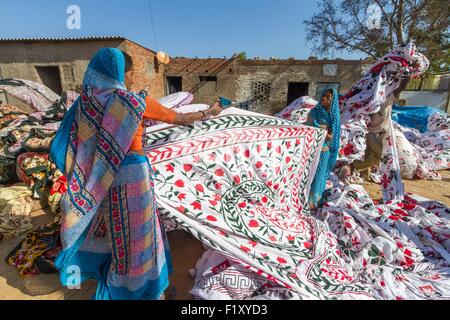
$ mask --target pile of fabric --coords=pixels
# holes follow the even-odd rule
[[[155,188],[159,210],[166,220],[192,234],[210,248],[199,261],[193,273],[195,285],[191,293],[200,299],[448,299],[450,295],[450,210],[444,204],[404,193],[397,185],[401,180],[394,181],[400,173],[397,151],[392,144],[385,144],[382,182],[387,200],[383,205],[371,199],[361,186],[343,183],[337,176],[332,175],[323,208],[311,214],[305,204],[324,135],[322,131],[300,125],[316,102],[306,96],[279,114],[288,121],[232,109],[219,117],[186,129],[162,125],[150,129],[147,133],[147,153],[156,173]],[[395,90],[401,75],[415,75],[426,69],[427,61],[411,44],[388,54],[341,99],[343,119],[340,162],[347,164],[364,156],[368,116],[378,110],[384,98]],[[391,122],[388,139],[394,141],[394,126]]]
[[[200,260],[194,273],[195,285],[191,293],[200,299],[424,299],[450,296],[449,241],[450,236],[449,209],[440,203],[407,196],[405,201],[395,201],[388,204],[379,204],[372,201],[362,187],[355,185],[343,185],[335,175],[323,209],[311,216],[304,203],[315,168],[319,148],[324,138],[320,131],[287,121],[234,109],[230,109],[218,118],[207,121],[200,127],[179,128],[165,125],[154,127],[147,134],[147,152],[156,173],[155,188],[160,214],[196,237],[211,249]]]
[[[51,162],[48,157],[50,146],[56,131],[65,112],[73,103],[78,96],[75,92],[64,92],[60,97],[43,85],[20,79],[0,80],[0,89],[24,103],[20,106],[10,105],[0,105],[0,197],[13,197],[3,203],[0,221],[0,241],[11,239],[30,230],[32,226],[30,212],[49,205],[52,212],[56,213],[59,209],[59,199],[66,190],[66,182],[60,171]]]
[[[388,201],[382,204],[372,200],[361,186],[343,183],[336,175],[331,175],[323,208],[310,213],[307,201],[326,133],[322,130],[301,125],[317,102],[304,96],[278,115],[284,119],[262,115],[234,108],[227,109],[218,117],[189,126],[181,127],[159,123],[145,130],[145,151],[155,173],[154,181],[158,210],[168,229],[180,228],[192,234],[208,248],[193,271],[195,285],[191,293],[201,299],[450,299],[450,209],[440,203],[406,194],[398,186],[402,179],[395,180],[400,173],[399,154],[395,143],[386,144],[381,167],[381,181]],[[396,87],[401,75],[417,75],[427,68],[427,60],[415,51],[414,45],[407,45],[388,54],[341,99],[343,120],[340,157],[342,167],[364,156],[368,116],[375,112]],[[54,272],[53,260],[60,249],[58,217],[52,224],[28,234],[26,238],[7,258],[7,262],[17,267],[22,276]],[[39,194],[48,180],[54,183],[51,189],[60,194],[64,193],[65,179],[55,172],[45,157],[29,154],[20,160],[19,177],[30,179],[34,194]],[[207,105],[192,105],[192,95],[181,93],[161,100],[165,106],[183,112],[202,110]],[[395,134],[401,130],[390,123],[388,141],[399,140]],[[432,125],[440,132],[447,130],[443,119],[434,119]],[[429,136],[428,141],[437,151],[439,143],[433,142],[436,136]],[[408,137],[423,138],[412,130]],[[45,132],[38,131],[45,140]]]
[[[60,100],[60,96],[59,96],[54,92],[44,85],[27,80],[21,79],[0,79],[0,90],[4,91],[10,95],[20,100],[26,105],[31,107],[33,111],[40,112],[44,112],[48,111],[49,107],[51,106]]]
[[[28,277],[40,274],[48,274],[57,273],[54,263],[57,256],[61,250],[60,232],[61,222],[61,216],[56,216],[54,220],[46,225],[38,228],[28,233],[25,237],[11,252],[6,258],[5,261],[10,265],[16,267],[21,277]]]
[[[29,215],[32,211],[34,205],[31,199],[32,192],[27,185],[16,185],[10,187],[0,188],[0,243],[4,240],[9,240],[25,232],[29,231],[32,227],[31,219]]]
[[[392,122],[386,140],[395,141],[395,144],[386,144],[381,157],[381,164],[375,166],[371,176],[373,180],[380,183],[383,179],[385,189],[390,189],[393,193],[402,194],[402,189],[399,182],[399,177],[410,179],[441,179],[437,171],[450,168],[448,144],[449,135],[447,115],[438,110],[428,107],[394,107],[393,114],[393,119],[401,123]],[[367,127],[370,123],[369,115],[376,112],[399,83],[401,76],[414,76],[425,71],[428,65],[426,58],[416,51],[413,44],[409,44],[386,55],[375,64],[364,78],[354,85],[350,92],[340,98],[342,116],[341,139],[341,146],[340,155],[336,172],[342,172],[346,165],[358,160],[364,160],[365,152],[367,145]],[[300,123],[304,123],[311,106],[305,106],[299,103],[294,103],[278,114],[279,117]],[[297,101],[310,100],[310,97],[302,97]],[[401,125],[415,126],[419,129],[407,128]],[[311,104],[317,103],[311,100]]]

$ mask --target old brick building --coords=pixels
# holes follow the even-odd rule
[[[45,84],[57,93],[70,90],[80,91],[84,73],[91,58],[102,47],[115,47],[127,52],[132,56],[136,69],[134,90],[146,89],[156,98],[162,97],[165,93],[164,86],[164,67],[157,62],[155,52],[136,43],[119,36],[109,37],[61,38],[19,39],[0,39],[0,78],[21,78]]]
[[[83,76],[89,61],[98,49],[105,47],[114,47],[126,51],[132,56],[135,66],[135,81],[132,90],[138,91],[142,89],[148,90],[153,97],[158,98],[177,91],[188,91],[193,93],[195,97],[194,103],[211,103],[221,96],[240,101],[254,99],[253,111],[269,114],[274,114],[300,96],[305,95],[316,96],[323,88],[333,87],[342,93],[347,91],[355,81],[359,79],[369,62],[357,60],[320,60],[313,58],[306,60],[287,59],[283,60],[243,59],[238,57],[201,59],[195,58],[173,58],[169,65],[164,66],[157,61],[155,52],[136,43],[119,36],[105,37],[18,39],[0,39],[0,78],[21,78],[45,84],[57,93],[69,90],[80,91]]]
[[[253,111],[269,114],[274,114],[299,97],[305,95],[315,96],[325,88],[330,87],[336,88],[340,93],[347,92],[354,82],[360,79],[362,73],[366,70],[370,63],[362,60],[319,60],[312,57],[307,60],[299,60],[291,59],[281,60],[241,59],[237,57],[229,59],[218,59],[174,58],[165,71],[166,85],[166,92],[182,91],[192,91],[195,96],[194,102],[210,103],[221,96],[240,101],[248,99],[254,99]]]

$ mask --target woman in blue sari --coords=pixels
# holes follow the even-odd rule
[[[328,89],[323,92],[320,102],[313,108],[309,114],[307,124],[308,125],[326,130],[327,134],[321,153],[318,167],[314,179],[312,183],[308,202],[311,209],[314,209],[321,205],[323,200],[323,196],[329,176],[335,166],[339,150],[340,142],[340,121],[339,98],[335,89]]]
[[[170,119],[174,124],[185,124],[200,120],[210,115],[216,115],[220,112],[218,104],[205,112],[180,115],[166,109],[150,98],[145,100],[141,96],[127,91],[133,79],[132,60],[127,54],[113,47],[100,50],[89,63],[83,82],[83,89],[80,97],[67,113],[52,145],[50,156],[68,179],[68,191],[61,199],[62,222],[61,231],[62,251],[56,261],[62,283],[70,288],[77,288],[87,279],[97,279],[98,285],[95,298],[99,300],[121,300],[160,299],[168,286],[168,276],[172,269],[167,239],[157,213],[153,188],[153,172],[147,158],[141,150],[142,143],[140,139],[143,129],[143,119],[156,108],[166,116],[154,120]]]

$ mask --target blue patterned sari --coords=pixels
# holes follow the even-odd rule
[[[145,102],[140,96],[127,92],[124,83],[125,61],[123,53],[118,49],[106,48],[99,51],[89,63],[84,79],[82,95],[73,107],[75,112],[58,133],[60,138],[53,147],[52,157],[62,168],[68,180],[68,191],[61,199],[62,220],[61,237],[63,248],[56,262],[63,285],[75,288],[88,279],[98,280],[96,300],[122,300],[159,299],[168,285],[168,273],[172,271],[167,240],[157,214],[153,189],[153,172],[147,158],[129,150],[145,111]]]
[[[330,107],[330,112],[327,112],[322,106],[320,102],[311,111],[309,116],[308,125],[318,128],[325,125],[332,134],[332,139],[324,141],[323,150],[321,153],[318,167],[313,181],[311,187],[309,199],[310,206],[316,207],[321,205],[323,200],[323,196],[329,176],[335,166],[339,150],[340,142],[340,119],[339,100],[338,93],[333,89],[327,89],[322,93],[321,100],[328,90],[333,92],[333,98]]]

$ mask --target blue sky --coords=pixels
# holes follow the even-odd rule
[[[267,58],[273,56],[280,58],[294,57],[303,60],[312,54],[311,45],[305,43],[305,28],[303,22],[317,12],[317,0],[311,0],[136,0],[0,0],[0,37],[65,37],[111,35],[121,35],[152,49],[167,51],[171,56],[204,57],[230,57],[234,52],[246,51],[248,57],[258,56]],[[81,8],[81,30],[69,30],[65,27],[68,16],[66,12],[67,7],[74,4]],[[333,57],[358,59],[364,56],[357,54],[339,53]],[[151,2],[156,38],[155,38],[150,17],[149,2]]]

